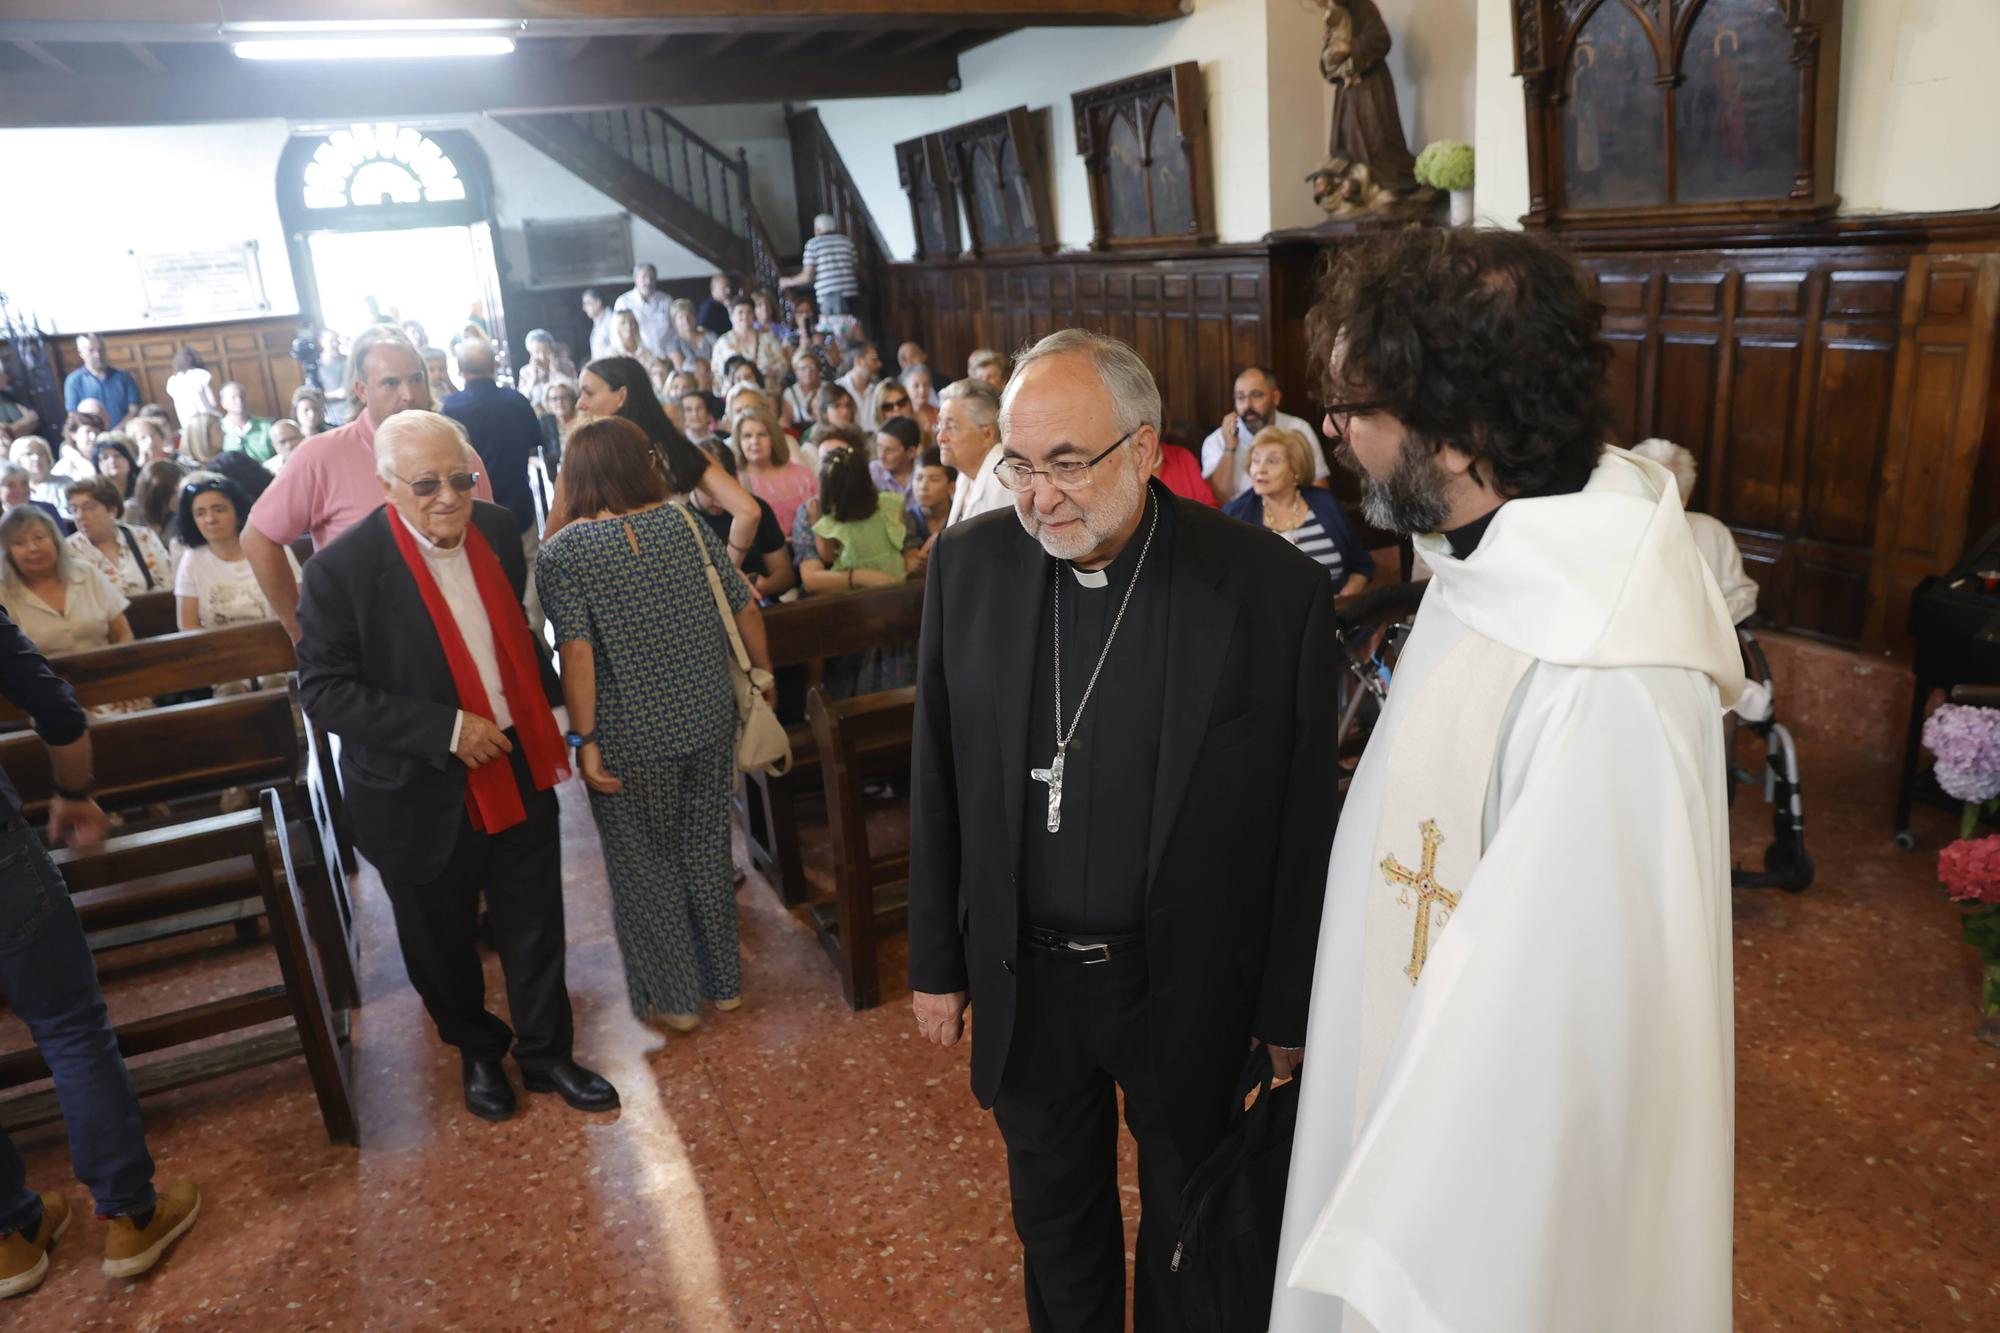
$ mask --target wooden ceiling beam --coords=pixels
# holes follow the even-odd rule
[[[631,57],[634,62],[650,61],[671,38],[666,34],[658,34],[642,39],[633,46]]]
[[[239,119],[252,107],[258,115],[313,121],[497,112],[565,111],[625,105],[698,105],[731,102],[927,94],[957,91],[956,60],[897,61],[868,58],[829,61],[818,53],[775,58],[753,51],[737,58],[635,62],[623,53],[587,56],[569,63],[516,57],[487,61],[339,62],[337,67],[230,61],[204,78],[178,74],[28,71],[0,81],[0,123],[14,126],[170,124]]]
[[[1149,24],[1180,18],[1193,9],[1190,0],[968,0],[961,6],[944,6],[932,0],[759,0],[752,12],[739,0],[452,0],[426,0],[426,17],[498,19],[522,23],[529,36],[572,36],[589,29],[610,33],[788,30],[803,22],[816,27],[872,26],[879,29],[925,26],[951,28]],[[0,27],[0,40],[215,41],[218,23],[299,21],[304,7],[296,0],[92,0],[84,16],[76,0],[8,0]],[[345,20],[409,19],[409,0],[351,0],[339,10]]]
[[[590,45],[593,39],[589,37],[569,38],[561,44],[556,57],[560,64],[569,64],[578,59]]]

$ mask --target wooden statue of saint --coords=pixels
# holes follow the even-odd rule
[[[1327,165],[1311,177],[1322,206],[1335,215],[1408,211],[1414,206],[1427,205],[1432,192],[1419,186],[1401,124],[1393,76],[1384,61],[1392,45],[1390,32],[1374,0],[1319,0],[1326,18],[1319,70],[1335,90]]]

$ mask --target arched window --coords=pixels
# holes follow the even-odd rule
[[[388,123],[358,124],[330,133],[315,149],[303,172],[303,202],[309,210],[463,201],[466,196],[465,185],[454,162],[434,140],[412,128]]]
[[[375,230],[446,225],[470,225],[489,219],[488,178],[484,159],[472,137],[462,130],[427,130],[392,122],[365,122],[291,139],[282,156],[278,176],[279,204],[288,229],[295,234],[329,230]]]

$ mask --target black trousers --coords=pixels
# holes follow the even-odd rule
[[[443,872],[428,882],[397,877],[392,867],[380,867],[408,974],[442,1038],[469,1059],[500,1059],[512,1049],[525,1070],[570,1058],[573,1044],[573,1021],[566,983],[558,801],[553,791],[535,791],[519,741],[509,757],[525,805],[527,820],[497,834],[479,834],[461,809],[452,852]],[[486,1008],[484,975],[474,938],[482,891],[502,965],[514,1029]]]
[[[1006,1067],[993,1108],[1007,1151],[1014,1224],[1024,1247],[1025,1286],[1030,1326],[1039,1333],[1117,1333],[1125,1327],[1124,1233],[1117,1177],[1117,1091],[1123,1091],[1126,1122],[1138,1146],[1141,1221],[1136,1256],[1134,1327],[1138,1333],[1185,1328],[1172,1294],[1170,1265],[1180,1223],[1180,1194],[1195,1164],[1184,1161],[1167,1130],[1166,1109],[1152,1076],[1144,950],[1130,949],[1104,962],[1085,964],[1078,955],[1059,956],[1023,945],[1014,1030]]]

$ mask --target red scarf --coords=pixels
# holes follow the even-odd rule
[[[547,790],[569,776],[565,746],[541,686],[533,643],[521,604],[488,541],[477,527],[469,525],[464,535],[465,553],[493,634],[503,690],[536,790]],[[387,517],[399,551],[410,571],[441,642],[462,711],[492,721],[494,712],[458,625],[407,523],[392,510]],[[493,835],[525,820],[526,814],[510,761],[503,757],[468,770],[466,800],[474,830]]]

